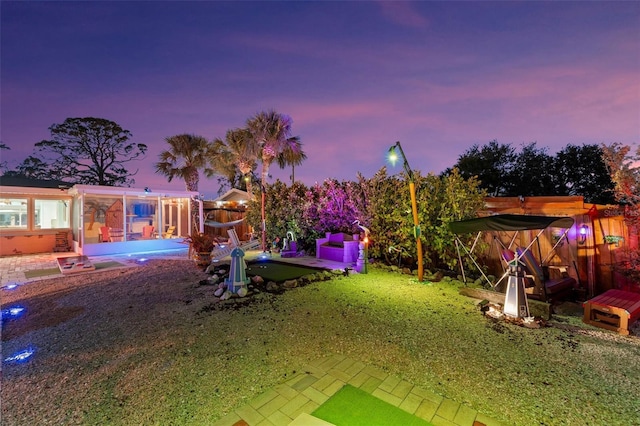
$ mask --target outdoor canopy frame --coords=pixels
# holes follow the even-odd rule
[[[547,227],[564,228],[563,232],[541,263],[544,264],[550,257],[561,242],[567,235],[574,222],[574,218],[566,217],[531,215],[502,214],[453,222],[449,223],[449,227],[455,235],[456,249],[463,280],[466,284],[466,279],[460,247],[464,250],[469,258],[480,272],[485,280],[495,289],[508,274],[508,269],[495,284],[490,281],[474,257],[473,252],[483,232],[514,232],[508,247],[501,246],[505,249],[510,248],[514,241],[519,231],[530,230],[540,230],[523,251],[528,251]],[[470,249],[460,239],[459,234],[477,233]],[[493,240],[503,244],[495,235]],[[521,256],[516,253],[516,263]]]

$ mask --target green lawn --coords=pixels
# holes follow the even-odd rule
[[[459,282],[419,283],[409,276],[384,272],[371,268],[369,274],[342,277],[290,290],[281,295],[259,294],[247,304],[230,309],[218,309],[210,296],[200,296],[169,305],[152,305],[141,295],[136,297],[141,306],[123,302],[122,312],[117,312],[118,299],[102,313],[97,307],[86,325],[88,334],[114,321],[123,329],[121,335],[104,350],[91,350],[52,359],[49,370],[31,372],[38,392],[45,392],[63,408],[72,397],[63,390],[87,387],[67,411],[82,414],[84,424],[181,424],[196,425],[209,424],[298,373],[310,362],[336,352],[377,367],[421,387],[461,403],[511,425],[628,425],[637,423],[640,413],[638,394],[640,387],[640,346],[638,337],[625,338],[581,324],[579,317],[555,317],[557,325],[539,329],[524,328],[484,318],[472,299],[458,295]],[[145,308],[149,313],[149,324],[126,324],[126,312]],[[172,291],[194,287],[192,282],[176,281]],[[8,369],[4,379],[20,380]],[[99,288],[112,292],[117,282]],[[119,281],[127,289],[125,274]],[[69,343],[74,347],[82,344],[81,340]],[[56,339],[52,328],[49,339]]]

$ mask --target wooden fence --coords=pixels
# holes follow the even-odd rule
[[[205,221],[205,233],[209,234],[216,237],[228,238],[227,230],[234,229],[241,240],[249,240],[251,236],[251,229],[245,220],[231,227],[225,226],[223,227],[218,224],[233,222],[246,218],[246,211],[244,206],[229,205],[224,207],[215,207],[208,209],[205,208],[205,215],[206,219],[216,223],[219,226],[207,226]]]

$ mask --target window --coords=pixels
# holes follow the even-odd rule
[[[158,225],[156,215],[158,201],[157,197],[133,196],[126,196],[127,209],[126,213],[127,222],[126,226],[127,240],[148,239],[155,238],[158,234]]]
[[[189,217],[189,208],[190,202],[189,198],[175,197],[165,198],[162,201],[162,215],[163,225],[162,232],[163,238],[171,238],[186,237],[189,233],[189,228],[190,224]]]
[[[34,223],[35,229],[49,229],[70,228],[70,200],[35,199],[35,218]]]
[[[4,199],[0,200],[0,228],[10,228],[27,229],[28,225],[28,199]]]

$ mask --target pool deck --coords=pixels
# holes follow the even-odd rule
[[[30,254],[0,257],[0,286],[12,284],[20,284],[63,276],[62,272],[30,278],[25,277],[25,271],[54,269],[58,267],[57,258],[62,257],[79,256],[73,252],[51,252],[53,253]],[[90,259],[94,264],[103,262],[116,261],[129,266],[137,265],[136,260],[143,258],[148,259],[167,259],[188,260],[188,248],[176,250],[158,252],[123,254],[99,256],[91,256]],[[342,269],[353,266],[338,262],[319,259],[307,256],[301,257],[283,258],[278,254],[263,253],[259,250],[245,252],[245,260],[249,261],[263,258],[296,264],[331,269]]]
[[[10,256],[4,256],[0,257],[0,287],[12,284],[22,284],[30,282],[39,281],[64,276],[59,272],[27,279],[25,272],[29,271],[42,270],[58,269],[58,264],[57,259],[60,257],[69,257],[78,256],[78,254],[73,252],[50,252],[52,253],[29,254]],[[138,266],[136,260],[142,258],[187,259],[187,249],[182,249],[165,252],[99,256],[90,256],[89,258],[94,264],[104,262],[114,261],[122,263],[127,267]],[[85,273],[93,273],[93,271],[88,271]]]
[[[301,374],[278,385],[217,421],[213,426],[326,426],[331,424],[310,416],[312,412],[346,384],[350,384],[425,420],[437,426],[499,426],[503,424],[467,406],[418,387],[406,381],[388,374],[381,369],[337,354],[329,354],[323,358],[310,363]],[[44,253],[42,254],[8,256],[0,257],[0,287],[62,277],[63,273],[58,273],[27,279],[24,272],[40,269],[44,270],[57,268],[57,257],[77,256],[77,253]],[[139,259],[167,259],[188,260],[188,249],[166,252],[142,253],[122,255],[93,256],[89,259],[94,263],[113,261],[124,263],[125,267],[140,266]],[[353,265],[307,257],[282,258],[277,254],[270,255],[259,251],[248,251],[245,256],[246,261],[263,257],[295,264],[332,269],[352,268]]]

